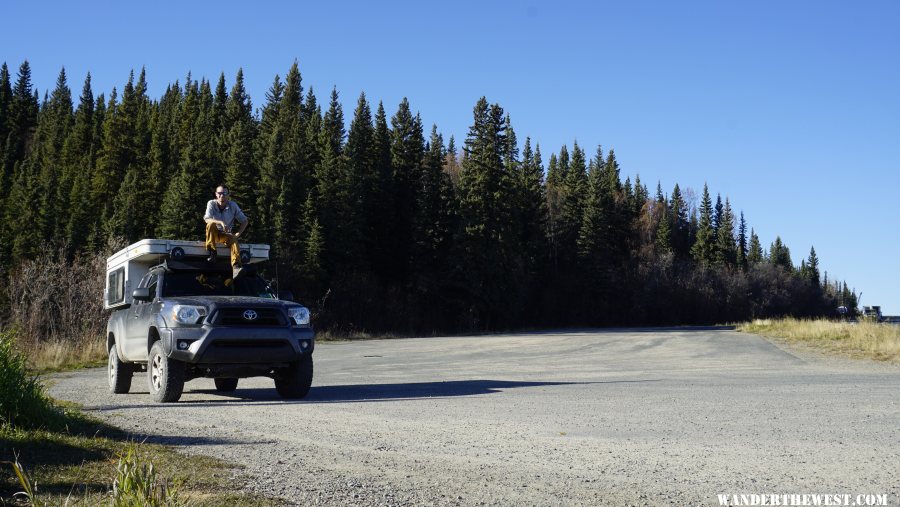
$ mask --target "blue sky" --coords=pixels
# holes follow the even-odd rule
[[[797,265],[814,244],[824,270],[861,291],[863,305],[881,304],[887,314],[900,314],[900,268],[895,260],[900,249],[898,194],[900,183],[900,2],[789,2],[491,2],[244,2],[2,2],[4,28],[0,32],[0,57],[14,72],[25,58],[32,64],[34,85],[42,91],[53,86],[62,65],[76,96],[88,71],[92,74],[95,94],[122,87],[130,70],[146,66],[151,96],[159,97],[167,84],[188,74],[215,80],[224,71],[229,88],[240,66],[256,108],[276,74],[283,75],[297,58],[305,87],[313,86],[322,101],[335,85],[341,95],[348,122],[360,91],[372,101],[383,101],[390,116],[405,95],[427,125],[435,123],[444,136],[464,140],[475,101],[483,95],[507,109],[521,141],[529,135],[546,155],[576,141],[592,155],[598,144],[615,150],[624,175],[639,175],[654,193],[657,180],[668,193],[676,182],[700,192],[705,182],[743,212],[766,246],[780,234]]]

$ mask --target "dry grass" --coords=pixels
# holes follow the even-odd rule
[[[345,332],[330,330],[316,330],[316,334],[315,338],[317,342],[353,341],[362,340],[370,340],[391,339],[400,338],[404,336],[393,334],[388,334],[370,333],[361,331]]]
[[[852,357],[861,357],[900,364],[900,326],[863,321],[858,323],[840,322],[825,320],[800,320],[791,318],[758,320],[738,325],[737,330],[781,339],[794,343],[800,343],[819,349]]]
[[[99,338],[95,340],[86,340],[80,344],[68,341],[38,342],[30,347],[27,356],[29,367],[34,370],[42,373],[67,370],[84,367],[101,366],[106,362],[107,354],[104,341]]]

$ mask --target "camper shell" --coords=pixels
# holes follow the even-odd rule
[[[104,294],[104,308],[108,310],[129,307],[133,302],[132,294],[138,283],[147,273],[151,267],[161,264],[167,259],[184,260],[207,258],[208,252],[203,241],[168,240],[164,239],[145,239],[128,246],[109,257],[106,264],[106,284]],[[247,264],[261,263],[268,260],[270,247],[266,244],[245,244],[240,246],[242,263]]]

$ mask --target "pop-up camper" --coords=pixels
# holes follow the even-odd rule
[[[158,265],[168,258],[173,260],[205,258],[208,254],[203,241],[168,240],[163,239],[144,239],[119,251],[107,259],[106,284],[104,295],[104,309],[113,309],[132,304],[132,293],[141,279],[152,266]],[[270,247],[266,244],[241,244],[241,259],[244,264],[253,264],[268,260]],[[218,252],[224,258],[228,258],[227,250]]]

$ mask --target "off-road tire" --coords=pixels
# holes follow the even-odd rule
[[[232,392],[236,390],[238,383],[238,378],[214,378],[215,390],[218,392]]]
[[[282,370],[281,375],[275,378],[275,383],[276,389],[280,396],[287,399],[302,399],[308,394],[312,382],[313,374],[313,360],[311,354],[304,354],[300,360],[292,363],[289,367]]]
[[[183,391],[185,379],[185,363],[166,357],[161,341],[157,341],[151,348],[148,358],[148,382],[150,394],[156,402],[166,403],[178,401]]]
[[[129,392],[132,381],[134,370],[134,364],[122,362],[118,355],[115,343],[112,343],[108,352],[108,382],[110,394],[125,394]]]

